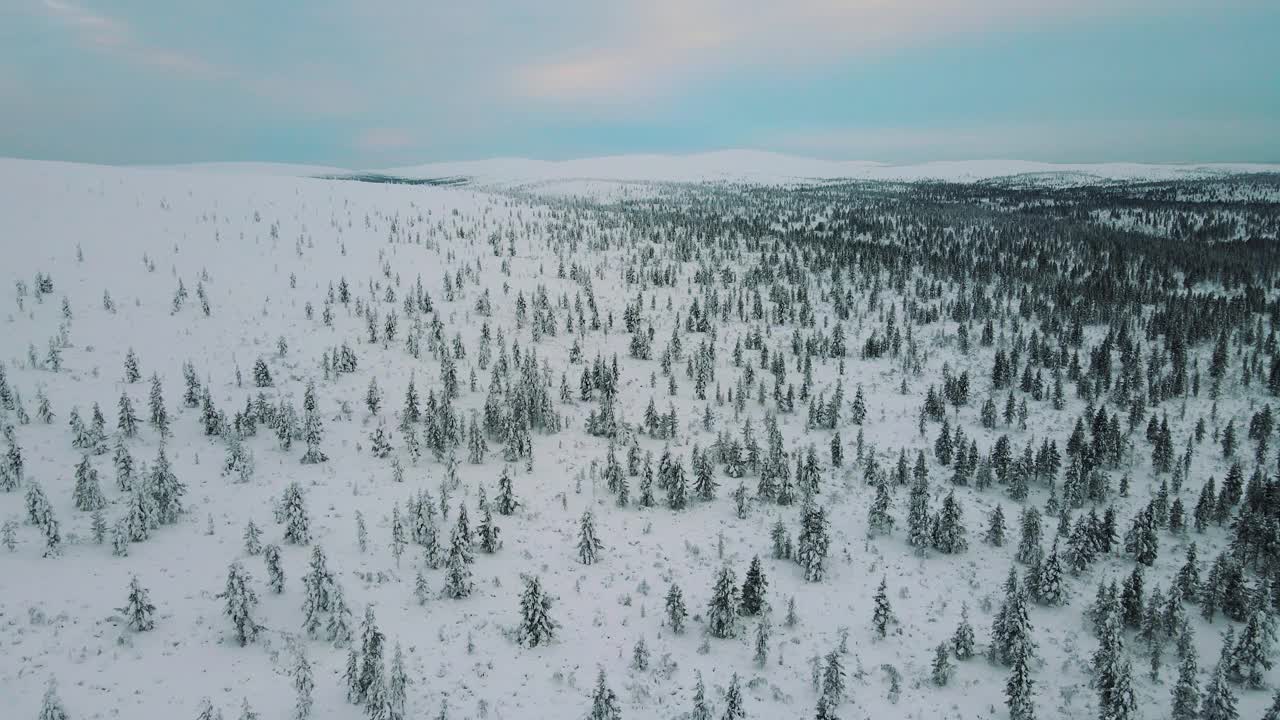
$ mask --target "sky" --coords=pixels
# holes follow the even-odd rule
[[[1061,162],[1140,161],[1147,162],[1280,161],[1280,3],[1275,0],[643,0],[222,0],[208,3],[161,0],[0,0],[0,156],[122,164],[246,161],[294,162],[366,169],[506,156],[556,159],[632,153],[681,153],[747,147],[824,158],[897,162],[997,158]]]

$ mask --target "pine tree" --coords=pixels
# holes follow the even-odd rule
[[[689,715],[689,720],[711,720],[712,713],[707,701],[704,683],[700,671],[696,671],[696,681],[693,698],[693,707]]]
[[[384,699],[379,695],[384,685],[384,673],[383,657],[385,636],[378,627],[372,606],[366,606],[361,628],[360,668],[356,683],[356,702],[365,704],[370,708],[379,707]]]
[[[1020,648],[1013,658],[1012,669],[1006,685],[1006,700],[1010,715],[1010,720],[1034,720],[1035,716],[1034,707],[1034,682],[1030,675],[1029,663],[1030,653],[1024,648]]]
[[[268,586],[274,593],[279,594],[284,591],[285,575],[281,565],[280,548],[274,544],[270,544],[264,547],[263,553],[268,577]]]
[[[593,694],[592,705],[588,720],[621,720],[621,713],[616,695],[607,685],[604,671],[602,667],[598,672],[597,680]]]
[[[289,544],[304,545],[310,543],[310,524],[305,503],[305,497],[301,484],[297,481],[293,481],[286,487],[277,511],[277,520],[285,524],[284,541]]]
[[[162,439],[167,436],[169,429],[169,417],[163,399],[161,382],[157,374],[153,373],[149,398],[150,424],[156,429]]]
[[[542,588],[540,580],[532,576],[525,576],[525,588],[521,598],[521,625],[518,632],[519,643],[531,648],[546,644],[553,640],[558,624],[551,619],[550,612],[553,600]]]
[[[1264,610],[1258,609],[1251,614],[1231,653],[1226,670],[1229,679],[1251,689],[1259,689],[1263,686],[1264,673],[1272,668],[1271,651],[1273,632]]]
[[[245,552],[251,556],[255,556],[262,552],[261,533],[256,524],[250,519],[246,526],[243,536],[245,547]]]
[[[586,565],[594,564],[603,548],[603,544],[596,535],[592,514],[589,510],[583,513],[580,520],[577,546],[579,561]]]
[[[951,645],[956,659],[963,661],[972,657],[974,653],[974,632],[968,618],[967,604],[962,605],[961,621],[951,639]]]
[[[171,467],[165,451],[165,446],[162,442],[158,450],[156,459],[152,467],[150,482],[150,493],[154,504],[156,520],[163,525],[175,523],[184,510],[181,499],[186,492],[186,486],[177,477]]]
[[[491,512],[487,504],[480,509],[481,520],[476,532],[482,552],[493,554],[503,545],[500,539],[500,530],[494,522]]]
[[[947,685],[954,672],[955,667],[950,660],[948,647],[946,643],[940,643],[935,649],[931,672],[932,678],[935,684],[942,686]]]
[[[237,640],[242,647],[255,640],[260,629],[251,616],[258,601],[257,596],[251,586],[252,578],[237,560],[230,565],[224,592],[217,596],[225,599],[225,613],[235,626]]]
[[[752,560],[742,586],[740,610],[743,615],[753,616],[763,612],[766,604],[765,595],[767,591],[768,583],[761,566],[760,558],[757,554]]]
[[[1184,654],[1180,663],[1177,682],[1172,691],[1173,702],[1170,716],[1172,720],[1194,720],[1198,717],[1200,704],[1200,693],[1194,649],[1189,646],[1189,651]]]
[[[98,471],[92,467],[88,455],[84,455],[75,472],[76,479],[74,493],[74,500],[76,508],[83,512],[95,511],[105,507],[106,503],[99,481]]]
[[[740,687],[740,679],[736,672],[732,674],[728,688],[725,695],[725,709],[720,720],[742,720],[746,717],[746,713],[744,705],[744,699]]]
[[[1237,698],[1227,682],[1225,666],[1228,660],[1224,657],[1220,659],[1205,690],[1200,711],[1200,720],[1238,720]],[[1230,644],[1229,639],[1224,645],[1224,655]]]
[[[204,697],[201,701],[201,709],[197,716],[197,720],[221,720],[222,716],[220,710],[216,710],[210,698]]]
[[[497,511],[504,516],[511,516],[519,506],[518,502],[515,498],[513,490],[509,467],[504,466],[498,482],[498,493],[495,499],[496,507]]]
[[[452,598],[457,599],[469,596],[472,590],[471,571],[469,566],[471,561],[468,535],[464,532],[460,532],[462,525],[461,521],[456,525],[452,535],[450,548],[446,565],[446,575],[445,594]]]
[[[930,543],[930,528],[928,502],[928,488],[927,479],[918,477],[912,485],[908,502],[908,516],[907,520],[908,544],[916,549],[917,554],[922,554]]]
[[[796,559],[804,569],[805,580],[811,582],[819,582],[825,577],[825,567],[830,541],[825,511],[815,503],[808,503],[804,510],[801,530],[798,540]]]
[[[669,626],[675,634],[679,634],[683,632],[687,615],[687,611],[680,588],[673,583],[665,597],[665,607]]]
[[[64,707],[58,694],[57,689],[56,680],[51,677],[47,685],[43,699],[41,709],[36,720],[69,720],[70,716]]]
[[[891,533],[895,522],[890,512],[892,505],[892,501],[887,482],[882,479],[876,483],[876,493],[868,512],[868,526],[871,535],[879,535]]]
[[[140,632],[148,631],[154,628],[154,618],[155,606],[150,603],[148,591],[142,588],[136,575],[131,577],[128,595],[125,606],[116,610],[126,617],[126,624],[135,631]]]
[[[406,672],[403,651],[398,641],[395,646],[393,656],[388,674],[386,713],[386,720],[405,720],[407,713],[407,692],[410,683]]]
[[[720,571],[712,592],[712,598],[708,606],[708,630],[713,637],[722,639],[736,636],[738,624],[737,619],[739,612],[739,593],[734,572],[729,566],[723,566]]]
[[[896,622],[889,602],[887,591],[887,578],[883,576],[874,598],[875,604],[872,621],[873,627],[877,635],[882,639],[886,637],[889,623]]]
[[[997,504],[996,508],[992,512],[989,519],[988,529],[984,535],[984,541],[995,547],[1002,547],[1004,543],[1005,533],[1005,523],[1003,510],[1001,505]]]
[[[308,383],[304,395],[303,438],[307,448],[301,459],[302,464],[315,464],[327,461],[327,456],[318,448],[323,440],[324,430],[317,407],[316,402],[314,383]]]

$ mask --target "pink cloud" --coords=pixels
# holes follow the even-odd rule
[[[920,46],[948,36],[1005,31],[1085,20],[1096,21],[1143,12],[1167,12],[1208,4],[1210,0],[934,0],[652,0],[617,5],[609,24],[581,34],[596,41],[524,64],[511,71],[511,91],[526,97],[556,102],[646,104],[679,86],[691,76],[729,66],[804,66]]]

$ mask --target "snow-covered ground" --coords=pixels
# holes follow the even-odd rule
[[[1203,177],[1231,173],[1280,171],[1280,165],[1236,163],[1162,164],[1121,163],[1064,164],[1011,160],[945,161],[898,165],[866,161],[829,161],[760,151],[734,150],[684,155],[626,155],[559,161],[543,161],[515,158],[437,163],[384,170],[386,174],[421,178],[467,176],[488,184],[514,184],[540,181],[547,183],[580,180],[601,180],[643,182],[692,182],[709,180],[766,183],[848,179],[859,180],[907,181],[929,180],[967,182],[1019,176],[1050,184],[1073,184],[1111,180],[1160,180]]]
[[[195,718],[203,696],[234,718],[245,697],[264,718],[290,718],[295,703],[289,672],[301,647],[315,668],[315,718],[363,718],[343,687],[347,650],[302,634],[303,577],[312,548],[285,544],[271,510],[289,482],[302,483],[313,530],[358,622],[371,605],[390,648],[400,642],[407,658],[410,717],[434,717],[445,701],[451,718],[576,718],[586,716],[598,668],[603,668],[627,718],[676,718],[688,712],[698,670],[718,718],[732,674],[741,676],[748,718],[813,717],[812,659],[847,643],[848,698],[836,711],[843,718],[1003,718],[1006,671],[978,657],[962,663],[946,688],[929,680],[934,647],[951,637],[966,604],[982,650],[1017,543],[1017,508],[1002,492],[960,488],[970,549],[961,555],[918,557],[903,539],[906,489],[896,491],[894,535],[868,540],[867,512],[873,495],[854,462],[857,426],[843,422],[844,468],[827,467],[831,431],[805,429],[804,410],[778,418],[788,451],[817,446],[832,537],[828,578],[806,583],[796,562],[771,558],[769,531],[778,518],[797,533],[801,509],[761,503],[739,520],[730,495],[737,483],[717,469],[718,498],[679,510],[634,507],[639,479],[631,477],[632,506],[618,508],[601,475],[608,442],[582,429],[597,403],[578,400],[582,365],[568,362],[575,336],[563,326],[582,284],[556,272],[561,261],[592,277],[602,320],[612,314],[614,329],[579,335],[584,359],[619,357],[619,412],[638,423],[650,398],[679,416],[672,454],[688,467],[690,450],[712,444],[683,361],[674,363],[679,389],[671,399],[657,361],[631,359],[622,315],[639,290],[655,332],[655,359],[701,289],[691,286],[692,262],[674,286],[626,287],[627,250],[568,243],[568,227],[621,241],[625,232],[602,219],[479,188],[442,188],[311,179],[305,167],[115,168],[0,159],[0,286],[10,288],[0,314],[0,362],[32,421],[14,426],[28,481],[41,483],[63,531],[60,557],[45,557],[42,532],[25,521],[24,488],[0,494],[0,521],[18,520],[17,547],[0,555],[0,717],[35,718],[50,676],[74,718]],[[474,593],[466,599],[443,598],[444,571],[424,568],[422,549],[411,543],[398,563],[391,551],[391,515],[422,489],[439,501],[447,467],[428,452],[413,462],[398,423],[407,385],[439,395],[441,363],[426,346],[417,360],[404,347],[413,323],[401,307],[419,279],[432,300],[447,344],[459,335],[467,355],[457,361],[462,418],[483,411],[491,370],[478,367],[481,327],[522,351],[547,364],[553,399],[566,372],[573,400],[555,405],[565,424],[558,434],[533,433],[533,463],[504,463],[502,444],[491,442],[483,464],[469,464],[464,442],[447,520],[438,520],[444,543],[463,502],[475,527],[481,488],[492,503],[503,467],[510,467],[520,510],[496,516],[504,546],[494,555],[475,550]],[[446,163],[387,171],[413,177],[474,176],[484,184],[570,183],[570,194],[622,192],[589,179],[638,182],[725,180],[988,178],[1020,173],[1075,172],[1106,178],[1184,177],[1230,169],[1214,166],[1059,166],[1006,162],[885,166],[734,152],[679,158],[606,158],[588,161]],[[1033,416],[1029,429],[983,430],[976,419],[989,385],[992,348],[954,353],[954,323],[929,326],[926,371],[903,396],[896,362],[857,358],[878,313],[863,305],[846,324],[851,351],[841,379],[834,360],[814,360],[814,391],[866,392],[865,442],[890,469],[900,449],[929,456],[934,510],[950,487],[915,419],[926,386],[940,382],[943,361],[975,377],[974,401],[952,418],[985,451],[1006,432],[1017,449],[1048,436],[1062,443],[1085,404],[1069,392],[1068,411]],[[137,463],[153,464],[161,441],[145,421],[151,374],[159,375],[174,426],[165,450],[186,489],[186,514],[119,556],[91,538],[91,515],[73,506],[76,451],[67,421],[74,408],[86,422],[100,404],[114,446],[117,401],[126,393],[144,421],[140,435],[125,442]],[[249,483],[221,474],[227,442],[204,435],[200,409],[183,407],[183,364],[191,362],[217,408],[231,416],[257,394],[252,367],[262,358],[275,380],[266,397],[300,407],[306,383],[315,382],[328,463],[301,465],[302,442],[283,452],[268,429],[244,441],[257,465]],[[1115,554],[1068,582],[1069,605],[1031,610],[1039,650],[1034,676],[1040,718],[1094,717],[1096,698],[1085,677],[1095,643],[1084,616],[1098,580],[1127,577],[1133,562]],[[766,664],[753,662],[756,618],[744,618],[738,639],[705,639],[705,615],[716,573],[727,563],[742,578],[753,555],[763,559],[773,627]],[[229,564],[239,559],[253,576],[261,638],[240,648],[220,600]],[[516,642],[523,574],[541,577],[560,629],[551,645],[525,649]],[[1216,527],[1204,536],[1161,540],[1160,556],[1147,581],[1168,588],[1191,538],[1199,543],[1202,569],[1227,540]],[[1135,640],[1135,685],[1144,718],[1166,718],[1175,670],[1170,648],[1162,682],[1150,682]],[[282,549],[285,591],[269,591],[262,557],[246,555],[242,535],[249,520]],[[125,629],[119,610],[135,574],[158,607],[153,632]],[[529,300],[544,286],[559,324],[557,335],[533,339],[528,321],[516,321],[516,295]],[[1118,501],[1120,532],[1154,490],[1145,443],[1132,461],[1133,491]],[[718,429],[735,436],[749,417],[763,445],[766,408],[751,398],[742,417],[714,402],[716,387],[707,389]],[[89,458],[102,477],[110,525],[128,510],[109,453]],[[1226,471],[1210,440],[1198,450],[1182,499],[1191,508],[1202,479]],[[604,547],[597,565],[580,564],[576,547],[579,517],[592,510]],[[747,326],[730,321],[714,339],[723,391],[737,380],[729,356]],[[1206,624],[1190,606],[1204,680],[1215,659],[1224,623]],[[370,344],[356,301],[400,320],[395,340]],[[673,582],[681,587],[692,618],[682,635],[664,626],[664,597]],[[872,633],[873,595],[885,576],[896,621],[883,640]],[[359,358],[357,371],[328,379],[320,358],[345,342]],[[979,538],[997,501],[1005,507],[1010,541],[994,549]],[[370,435],[380,423],[389,431],[404,477],[370,451]],[[1172,417],[1180,452],[1190,423],[1211,413],[1207,394],[1187,400],[1185,419]],[[1224,396],[1216,412],[1243,430],[1255,397]],[[1271,699],[1265,691],[1240,691],[1241,717],[1258,718]],[[321,321],[327,294],[345,278],[353,300],[332,303],[332,327]],[[363,403],[371,378],[383,391],[382,409],[373,417]],[[647,670],[632,667],[633,647],[643,638],[653,658]],[[140,359],[141,382],[122,381],[128,350]],[[36,416],[37,392],[47,395],[55,418],[46,425]],[[36,273],[48,273],[54,289],[39,300],[32,292]],[[789,346],[792,328],[776,327],[766,344]],[[369,548],[357,547],[357,511],[368,524]],[[414,596],[419,571],[432,591],[425,605]],[[665,442],[641,436],[640,446],[660,457]],[[51,341],[60,346],[61,370],[45,362]],[[794,628],[782,622],[791,597],[800,619]],[[480,316],[476,301],[488,292],[493,317]],[[685,353],[709,338],[685,332]],[[898,694],[891,693],[889,665],[901,676]],[[831,303],[814,295],[818,313],[828,318]],[[189,295],[175,311],[180,282]]]

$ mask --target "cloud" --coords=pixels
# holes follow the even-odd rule
[[[399,128],[368,128],[359,132],[354,141],[353,146],[358,150],[370,152],[381,152],[411,148],[418,143],[409,131]]]
[[[549,102],[643,104],[680,90],[691,77],[714,74],[723,68],[748,66],[763,69],[803,67],[916,47],[948,37],[1029,28],[1081,20],[1098,21],[1144,11],[1173,12],[1194,5],[1206,6],[1208,0],[1047,0],[1029,3],[1022,0],[695,0],[654,0],[616,5],[618,20],[579,29],[578,39],[564,51],[514,67],[510,85],[517,94]]]
[[[224,77],[229,74],[226,70],[187,53],[153,46],[140,40],[130,24],[123,20],[98,13],[78,5],[62,0],[40,0],[47,11],[72,28],[85,45],[116,55],[137,63],[182,74],[212,77]]]

